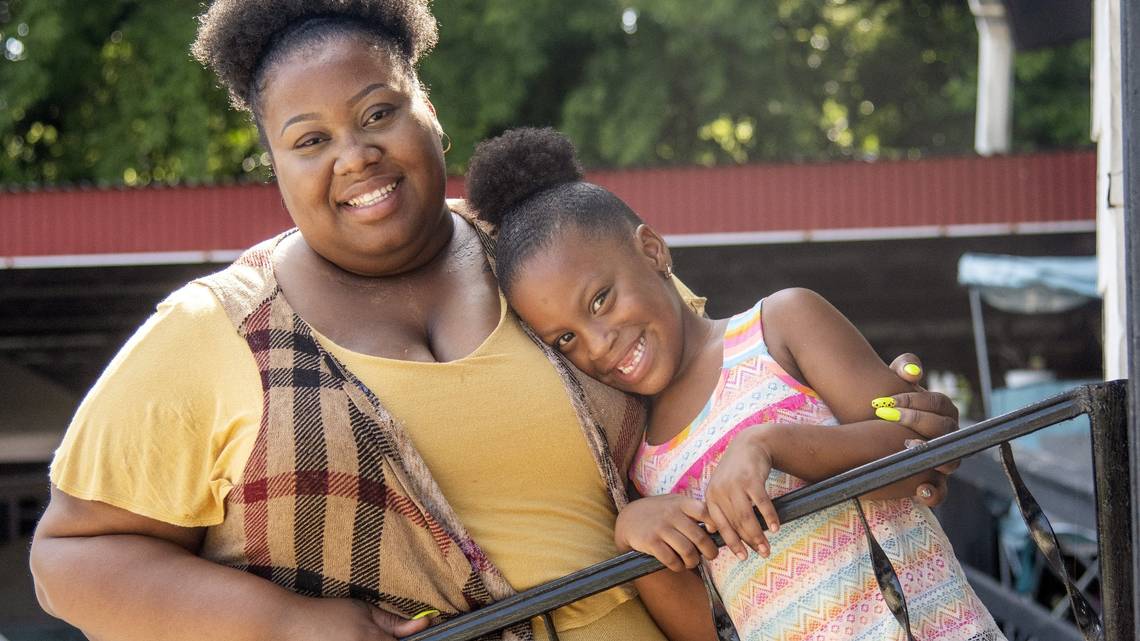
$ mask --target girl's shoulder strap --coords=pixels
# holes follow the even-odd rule
[[[724,358],[725,366],[730,366],[743,360],[767,353],[767,347],[764,341],[762,317],[763,298],[753,306],[747,310],[731,317],[725,330],[724,351]]]

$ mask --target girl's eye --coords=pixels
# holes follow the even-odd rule
[[[609,294],[609,290],[604,290],[597,294],[591,302],[591,312],[596,314],[600,310],[607,300]]]
[[[561,335],[555,339],[554,344],[555,347],[560,350],[564,350],[575,337],[575,336],[572,332],[568,332]]]

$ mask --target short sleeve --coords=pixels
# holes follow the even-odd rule
[[[183,527],[209,526],[223,521],[225,496],[239,478],[255,440],[261,412],[260,378],[252,355],[212,292],[201,284],[189,284],[169,296],[121,349],[86,396],[68,428],[51,465],[50,479],[60,490],[78,498],[103,502],[139,515]]]

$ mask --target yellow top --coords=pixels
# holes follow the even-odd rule
[[[392,360],[351,352],[318,335],[318,340],[375,393],[406,430],[464,525],[513,586],[522,590],[614,556],[612,533],[615,512],[559,377],[504,305],[498,326],[474,353],[450,363],[426,363]],[[191,283],[170,295],[122,349],[86,397],[55,455],[50,478],[62,491],[79,498],[104,502],[147,517],[188,528],[221,523],[226,495],[241,476],[259,426],[262,401],[260,379],[254,359],[209,288]],[[555,612],[556,628],[571,630],[596,621],[632,596],[631,590],[614,589]]]

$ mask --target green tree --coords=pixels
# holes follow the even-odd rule
[[[569,132],[588,166],[731,163],[839,158],[913,157],[933,153],[969,153],[972,149],[978,36],[964,0],[621,0],[436,0],[442,40],[420,70],[453,144],[448,168],[461,173],[477,141],[518,125],[551,125]],[[232,111],[210,75],[188,56],[200,0],[0,0],[0,184],[80,182],[143,184],[265,178],[268,161],[246,116]],[[1073,45],[1017,55],[1015,97],[1015,148],[1021,150],[1088,145],[1088,40]]]
[[[138,185],[229,178],[254,169],[260,162],[256,136],[245,117],[228,109],[224,93],[214,86],[212,77],[189,58],[188,47],[193,37],[198,3],[193,0],[154,2],[138,0],[104,0],[92,3],[63,0],[25,0],[8,2],[9,19],[0,28],[0,42],[5,43],[6,60],[0,60],[0,183],[47,183],[81,181]]]

